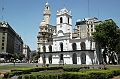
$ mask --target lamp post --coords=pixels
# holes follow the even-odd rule
[[[46,63],[45,56],[45,49],[46,51],[45,46],[45,37],[47,32],[43,31],[42,33],[43,37],[43,54],[42,58],[43,62],[42,66],[45,67]]]

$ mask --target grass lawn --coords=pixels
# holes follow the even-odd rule
[[[0,71],[5,70],[10,70],[18,68],[32,68],[36,66],[0,66]],[[3,79],[3,76],[0,76],[0,79]]]
[[[33,68],[35,66],[0,66],[0,70],[9,70],[19,68]]]
[[[60,74],[64,73],[63,69],[59,69],[57,70],[48,70],[36,72],[32,72],[30,73],[35,75],[38,74]]]
[[[0,79],[4,78],[1,76],[0,76]]]

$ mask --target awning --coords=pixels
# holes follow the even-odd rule
[[[9,54],[5,52],[0,52],[0,54],[5,55]]]

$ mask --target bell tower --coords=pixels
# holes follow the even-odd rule
[[[62,36],[66,33],[69,33],[70,34],[70,38],[72,38],[72,15],[71,11],[68,11],[65,7],[59,11],[58,10],[56,16],[58,17],[56,18],[57,24],[57,32],[58,36]]]
[[[48,2],[45,4],[44,13],[44,19],[46,24],[50,24],[50,15],[51,15],[49,3]]]

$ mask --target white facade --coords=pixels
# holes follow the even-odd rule
[[[65,64],[87,64],[85,65],[99,64],[99,60],[98,57],[97,57],[99,52],[94,51],[96,50],[95,42],[92,42],[90,38],[86,38],[80,39],[82,38],[77,39],[76,37],[76,39],[72,39],[72,15],[71,11],[69,11],[65,8],[64,8],[59,11],[57,11],[56,23],[56,27],[57,31],[55,35],[54,33],[53,40],[53,42],[51,43],[45,43],[45,48],[46,48],[45,52],[45,56],[46,64],[60,64],[60,62],[63,62]],[[41,44],[40,46],[40,50],[41,48],[40,53],[41,51],[40,57],[38,63],[43,63],[42,57],[43,55],[43,48],[42,50],[43,46]]]
[[[65,33],[70,33],[70,38],[72,38],[72,16],[71,11],[69,11],[65,8],[61,9],[63,10],[57,11],[56,17],[57,16],[56,20],[57,28],[57,35],[60,36],[64,36]]]
[[[45,4],[44,15],[45,24],[50,24],[50,15],[51,15],[49,3],[48,2]]]
[[[24,54],[26,59],[29,59],[30,57],[30,53],[31,51],[28,45],[24,44],[23,45],[23,54]]]

